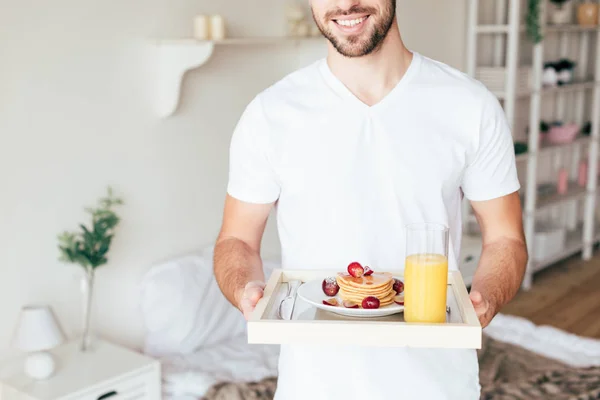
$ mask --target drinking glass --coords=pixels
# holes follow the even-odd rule
[[[406,322],[433,323],[442,323],[446,321],[447,286],[448,276],[448,228],[444,225],[432,223],[423,223],[421,224],[411,224],[406,227],[406,254],[404,278],[405,293],[404,302],[404,318]]]

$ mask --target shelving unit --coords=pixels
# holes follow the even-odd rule
[[[578,26],[575,21],[567,25],[551,25],[547,23],[548,0],[541,0],[539,19],[543,40],[534,44],[528,36],[525,25],[528,0],[468,0],[467,73],[476,78],[484,77],[489,80],[480,79],[501,101],[513,132],[513,140],[527,143],[528,151],[516,157],[522,187],[521,194],[524,205],[524,224],[530,255],[534,253],[534,239],[544,216],[549,213],[569,221],[564,246],[548,256],[537,260],[530,259],[523,285],[524,290],[533,285],[533,274],[566,257],[581,252],[584,259],[590,259],[596,242],[600,240],[600,217],[596,212],[598,197],[598,173],[600,121],[600,26]],[[540,143],[540,124],[542,120],[572,122],[582,125],[589,120],[592,125],[591,136],[580,135],[572,143],[549,145]],[[544,62],[564,57],[575,59],[577,64],[574,82],[562,86],[546,87],[542,84]],[[540,194],[540,186],[555,183],[557,178],[552,172],[558,156],[562,167],[568,171],[571,183],[565,193]],[[588,159],[588,179],[585,187],[577,184],[578,163]],[[463,210],[464,226],[472,225],[474,219],[469,204],[465,199]],[[501,79],[495,77],[499,70]],[[522,85],[527,80],[530,85]],[[466,232],[467,237],[474,232]],[[577,50],[576,58],[572,53]]]
[[[152,63],[155,67],[155,76],[153,80],[155,87],[154,95],[156,112],[162,119],[174,114],[178,107],[182,83],[185,73],[194,69],[198,68],[207,63],[213,54],[216,47],[223,46],[253,46],[276,45],[297,45],[302,43],[322,41],[322,38],[312,37],[259,37],[255,38],[230,38],[218,41],[208,40],[182,39],[162,40],[151,42]]]

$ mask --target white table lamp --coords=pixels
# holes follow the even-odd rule
[[[24,306],[21,311],[13,339],[13,346],[22,351],[30,353],[25,361],[24,368],[26,374],[35,379],[45,379],[51,376],[55,369],[55,361],[51,354],[47,351],[63,343],[64,336],[55,319],[52,313],[49,306],[32,306]]]

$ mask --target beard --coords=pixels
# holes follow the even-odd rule
[[[346,37],[338,37],[327,27],[323,21],[330,21],[337,16],[341,16],[362,13],[369,14],[369,19],[375,18],[377,10],[371,7],[363,7],[356,5],[345,11],[338,9],[327,12],[321,22],[312,11],[313,18],[317,26],[323,35],[333,46],[340,54],[346,57],[360,57],[368,55],[375,51],[379,48],[386,37],[393,23],[396,13],[396,0],[390,0],[384,10],[381,16],[375,23],[370,32],[364,32],[358,35],[353,35]]]

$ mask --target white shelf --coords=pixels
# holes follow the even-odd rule
[[[583,227],[580,226],[576,229],[567,233],[566,237],[565,246],[561,251],[548,257],[533,263],[533,269],[535,273],[553,264],[582,251],[584,246],[583,237]],[[596,222],[595,231],[594,242],[600,242],[600,222]]]
[[[559,86],[543,86],[539,92],[542,95],[548,95],[560,93],[565,93],[574,92],[593,89],[597,86],[600,86],[600,82],[596,82],[592,80],[585,81],[577,82]],[[537,93],[536,91],[527,89],[523,89],[517,88],[516,97],[520,99],[525,98]],[[495,96],[501,100],[506,100],[506,96],[505,92],[501,91],[491,91]]]
[[[576,82],[564,85],[552,87],[544,87],[540,90],[542,94],[548,94],[561,93],[572,92],[581,90],[585,90],[592,89],[596,86],[600,84],[592,80],[588,81]]]
[[[569,257],[579,252],[583,249],[583,230],[581,227],[571,232],[567,233],[565,247],[559,252],[539,261],[533,262],[533,271],[537,272],[567,257]]]
[[[541,156],[545,154],[550,153],[556,150],[579,146],[588,144],[592,141],[590,136],[585,136],[581,135],[571,142],[562,144],[546,144],[542,145],[538,151]]]
[[[542,32],[546,34],[567,33],[575,33],[592,32],[596,32],[600,30],[600,26],[583,26],[576,24],[555,25],[549,24],[544,27],[544,32]],[[521,33],[526,31],[526,26],[521,24],[520,29]]]
[[[545,27],[545,33],[581,32],[597,32],[600,28],[599,26],[583,26],[575,24],[559,25],[552,25],[550,24]]]
[[[541,211],[551,206],[555,205],[569,201],[576,200],[582,197],[587,193],[586,188],[580,186],[575,183],[570,183],[567,192],[563,194],[556,193],[551,195],[539,196],[537,203],[536,212]]]
[[[182,39],[160,40],[152,43],[153,56],[152,65],[156,68],[153,82],[155,86],[154,96],[156,112],[162,119],[174,114],[179,104],[181,87],[185,73],[203,65],[210,59],[216,46],[248,46],[271,45],[284,45],[323,41],[323,37],[308,37],[304,38],[288,37],[258,37],[256,38],[233,38],[216,41],[208,40]]]
[[[561,144],[546,144],[541,146],[538,150],[538,155],[544,155],[559,149],[563,149],[588,144],[592,141],[590,136],[580,136],[573,141],[573,142]],[[530,154],[531,153],[527,152],[516,155],[516,162],[519,163],[526,162],[529,158]]]
[[[600,193],[597,180],[584,187],[571,183],[566,194],[561,195],[557,193],[541,195],[539,189],[541,173],[545,162],[541,157],[558,150],[572,153],[574,157],[567,157],[565,168],[573,169],[582,157],[592,160],[599,159],[600,144],[600,58],[596,57],[593,64],[587,61],[592,54],[600,55],[600,26],[582,26],[577,24],[551,25],[546,23],[548,15],[547,1],[541,2],[539,21],[542,37],[538,43],[532,43],[526,32],[526,26],[521,22],[527,18],[527,9],[522,7],[522,0],[495,0],[491,2],[468,0],[467,19],[467,53],[466,72],[473,77],[480,77],[503,103],[504,110],[511,126],[529,127],[528,143],[529,151],[516,156],[516,161],[526,174],[523,190],[524,228],[531,254],[535,253],[533,244],[540,211],[552,206],[578,202],[583,209],[577,211],[585,228],[568,235],[566,247],[557,254],[540,262],[530,261],[522,287],[527,290],[531,287],[534,273],[552,263],[582,250],[582,259],[589,259],[593,249],[591,244],[595,239],[600,240],[600,229],[593,230],[595,222],[595,211],[599,206],[594,195]],[[540,133],[540,122],[544,119],[572,119],[578,122],[591,121],[593,129],[591,136],[582,136],[568,144],[537,146]],[[586,78],[569,84],[553,87],[543,87],[543,75],[545,55],[555,54],[556,59],[564,57],[576,58],[579,75]],[[485,52],[485,61],[478,53],[480,49],[478,42],[481,34],[492,34]],[[518,65],[523,51],[531,48],[531,61],[529,66]],[[546,112],[546,101],[555,98],[556,102],[553,106],[554,115],[550,117],[542,113],[542,107]],[[590,163],[588,174],[595,177],[597,164]],[[483,14],[488,24],[482,25],[478,19]],[[529,114],[517,116],[516,109]],[[529,107],[524,107],[522,100],[529,102]],[[572,98],[566,98],[565,94],[572,94]],[[577,152],[579,146],[586,147]]]

